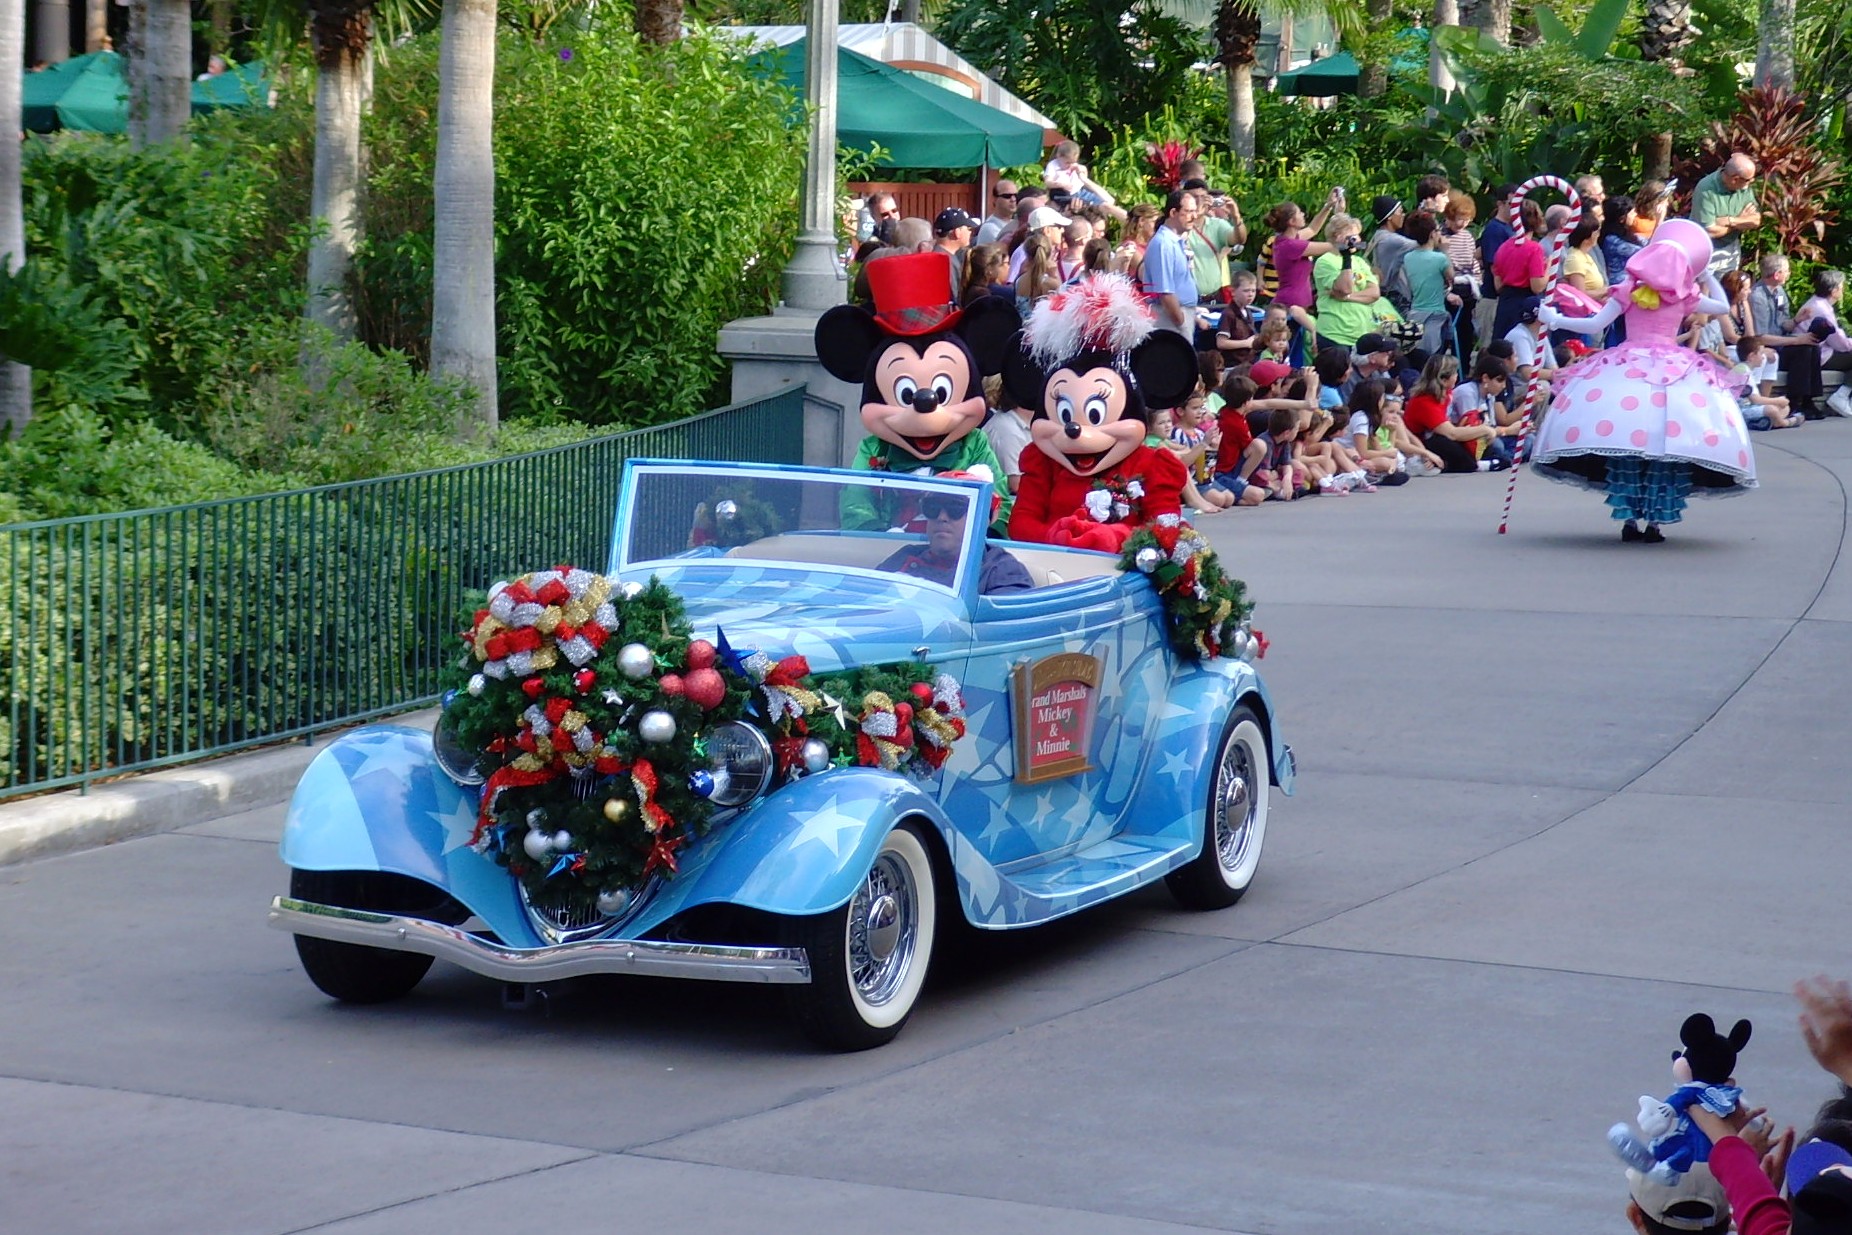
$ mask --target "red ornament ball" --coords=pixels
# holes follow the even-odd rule
[[[914,711],[913,706],[905,702],[897,702],[894,707],[897,722],[902,732],[912,725]]]
[[[692,669],[683,679],[683,695],[704,710],[711,710],[724,702],[726,691],[725,682],[718,670],[711,667]]]
[[[590,690],[596,681],[596,673],[590,669],[580,669],[574,676],[573,681],[578,692],[582,694]]]
[[[666,673],[660,678],[659,687],[664,695],[672,697],[683,696],[685,689],[684,679],[679,675],[672,673]]]
[[[687,663],[690,669],[697,670],[710,668],[716,663],[718,652],[714,644],[701,638],[690,642],[687,653]]]
[[[539,677],[531,677],[523,681],[522,688],[525,694],[532,700],[538,700],[545,688],[544,680]]]
[[[910,688],[910,693],[918,700],[923,703],[930,702],[933,696],[933,689],[930,684],[923,682],[915,682]]]

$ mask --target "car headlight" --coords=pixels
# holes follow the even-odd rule
[[[769,740],[761,730],[744,722],[732,721],[718,726],[707,734],[708,772],[712,787],[706,795],[717,807],[733,807],[742,805],[765,791],[774,777],[776,762]]]
[[[434,759],[445,774],[460,785],[477,786],[484,784],[487,777],[478,765],[478,752],[463,745],[458,739],[446,713],[441,713],[433,729],[432,751]]]

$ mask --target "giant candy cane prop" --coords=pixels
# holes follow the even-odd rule
[[[1548,174],[1533,177],[1522,184],[1511,197],[1511,226],[1521,232],[1521,202],[1536,188],[1554,188],[1566,197],[1570,213],[1561,228],[1548,237],[1549,248],[1546,257],[1546,286],[1541,298],[1545,304],[1560,281],[1567,235],[1579,225],[1583,212],[1581,198],[1570,182]],[[1506,534],[1509,516],[1531,429],[1533,412],[1539,386],[1538,374],[1544,366],[1542,362],[1549,332],[1539,316],[1539,320],[1534,323],[1536,358],[1521,409],[1520,431],[1500,524],[1497,530],[1500,535]]]

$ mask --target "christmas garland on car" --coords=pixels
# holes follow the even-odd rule
[[[694,638],[679,596],[654,578],[647,586],[565,566],[496,584],[461,635],[466,651],[447,671],[443,725],[486,779],[472,845],[520,879],[533,904],[621,913],[641,882],[678,871],[678,851],[710,828],[717,782],[706,751],[709,735],[727,722],[744,722],[765,733],[776,761],[775,779],[787,780],[847,765],[881,768],[923,778],[938,770],[966,728],[960,683],[924,664],[878,665],[815,678],[801,655],[775,660],[762,652]]]
[[[1135,532],[1123,546],[1119,568],[1149,575],[1164,604],[1170,641],[1178,655],[1193,660],[1229,654],[1242,655],[1252,640],[1256,657],[1265,653],[1266,640],[1257,631],[1250,635],[1241,627],[1253,610],[1242,581],[1228,576],[1205,538],[1190,526],[1180,525],[1148,525]]]

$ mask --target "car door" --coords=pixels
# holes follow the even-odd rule
[[[1026,866],[1097,843],[1121,829],[1168,686],[1171,659],[1162,639],[1159,602],[1149,586],[1130,587],[1117,574],[978,599],[973,606],[972,646],[962,677],[971,739],[956,746],[939,788],[943,806],[966,841],[993,867]],[[1072,671],[1091,664],[1098,680],[1087,690]]]

